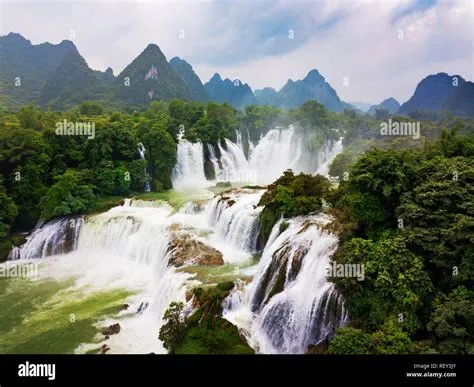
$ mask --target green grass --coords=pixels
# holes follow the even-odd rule
[[[177,211],[181,206],[187,202],[197,200],[203,200],[209,198],[209,194],[205,192],[195,193],[184,192],[180,192],[173,190],[169,190],[167,191],[159,192],[155,192],[141,193],[134,196],[133,195],[133,199],[142,200],[159,200],[166,201],[170,205]]]
[[[94,324],[105,317],[115,315],[125,300],[131,293],[124,290],[116,290],[94,293],[85,293],[80,290],[68,288],[73,284],[73,280],[59,282],[51,280],[34,281],[24,278],[0,278],[0,353],[19,354],[63,354],[72,353],[79,344],[94,341],[94,336],[99,332]]]
[[[259,255],[255,255],[244,265],[227,264],[220,266],[197,265],[184,267],[177,269],[177,271],[193,274],[197,274],[195,278],[205,285],[217,284],[222,282],[233,281],[238,278],[243,280],[252,278],[249,276],[236,272],[237,267],[240,270],[257,264],[259,259]]]
[[[174,354],[213,354],[217,353],[222,354],[254,354],[254,350],[243,342],[238,333],[238,328],[226,321],[219,329],[220,334],[216,336],[216,329],[208,328],[203,325],[194,326],[187,329],[185,337],[176,350]]]
[[[85,213],[88,215],[92,215],[108,211],[111,208],[121,205],[123,198],[122,196],[108,196],[104,197],[101,197],[95,200],[93,206]]]

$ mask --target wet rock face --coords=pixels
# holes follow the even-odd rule
[[[252,309],[254,312],[261,309],[264,305],[268,303],[271,298],[284,290],[287,284],[295,280],[301,268],[303,260],[308,251],[308,246],[300,246],[296,249],[291,245],[291,241],[289,239],[282,247],[274,252],[272,256],[272,261],[266,271],[262,281],[259,286],[252,304]]]
[[[178,267],[184,265],[223,265],[224,263],[223,257],[221,252],[214,248],[205,244],[198,240],[192,235],[186,232],[180,232],[171,236],[169,244],[170,259],[169,262],[173,265]]]

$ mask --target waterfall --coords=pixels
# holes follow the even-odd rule
[[[327,220],[323,214],[317,217],[300,217],[288,220],[288,228],[280,234],[280,222],[275,225],[257,268],[257,273],[245,293],[227,303],[224,317],[246,331],[249,343],[261,353],[306,353],[309,345],[318,343],[333,336],[336,328],[344,324],[347,319],[342,297],[335,289],[333,284],[327,281],[326,270],[330,258],[337,246],[337,238],[323,231],[321,227]],[[241,299],[241,303],[236,302]]]
[[[127,315],[120,318],[121,331],[119,335],[111,336],[107,343],[113,353],[166,353],[158,338],[158,333],[164,313],[172,301],[185,301],[186,284],[192,284],[189,274],[179,273],[169,265],[168,243],[171,234],[170,227],[174,222],[172,218],[172,209],[165,203],[157,207],[144,207],[142,202],[129,201],[127,205],[116,207],[105,213],[89,217],[85,220],[79,219],[63,219],[47,223],[35,231],[20,250],[21,258],[43,258],[41,263],[40,278],[54,278],[60,280],[75,278],[74,287],[89,292],[100,292],[110,289],[126,289],[136,294],[126,301],[130,305]],[[84,343],[75,350],[80,353],[98,347],[96,343]],[[118,321],[115,317],[101,323],[107,326]],[[71,229],[71,221],[75,222],[75,226]]]
[[[172,184],[175,189],[188,190],[198,187],[202,188],[208,185],[205,175],[204,168],[204,159],[203,144],[200,142],[192,143],[187,140],[180,140],[177,146],[177,162],[172,172]]]
[[[267,184],[272,182],[282,175],[285,170],[290,168],[296,173],[302,172],[311,174],[320,173],[327,174],[327,169],[332,159],[343,149],[341,140],[334,144],[331,140],[326,140],[321,149],[317,151],[311,150],[307,144],[307,140],[303,133],[298,133],[292,125],[287,129],[277,128],[269,131],[264,135],[255,147],[250,154],[249,164],[251,169],[255,170],[258,177],[258,183]],[[324,164],[325,168],[321,168]]]
[[[148,171],[146,166],[145,169],[145,174],[147,178],[147,182],[146,180],[145,185],[144,189],[146,193],[151,191],[151,187],[149,181],[149,177]],[[145,156],[145,152],[146,150],[143,144],[142,143],[138,143],[139,147],[138,150],[140,154],[140,159],[146,161]]]
[[[250,253],[255,253],[259,226],[258,217],[263,207],[256,207],[264,191],[255,192],[248,190],[239,190],[217,196],[208,205],[206,209],[206,214],[208,217],[210,226],[215,230],[214,241],[221,242],[221,249],[225,245]]]
[[[296,173],[305,172],[303,173],[328,175],[329,165],[342,150],[342,140],[335,141],[327,139],[319,150],[312,150],[308,143],[305,133],[298,131],[291,125],[287,128],[277,128],[269,130],[255,146],[249,139],[249,159],[245,158],[242,132],[236,131],[237,144],[225,138],[220,140],[217,145],[206,144],[209,156],[209,160],[215,172],[215,181],[209,182],[205,178],[203,143],[191,143],[186,140],[180,140],[177,153],[177,162],[172,174],[173,187],[178,190],[193,187],[202,188],[220,182],[226,182],[246,184],[267,184],[271,183],[281,176],[285,170],[291,169]]]
[[[224,171],[216,155],[214,147],[212,144],[207,144],[209,155],[209,159],[213,166],[213,167],[215,174],[216,181],[225,181],[224,175]]]
[[[224,138],[225,148],[220,144],[218,144],[221,156],[222,171],[220,177],[221,181],[232,182],[247,182],[254,183],[254,177],[249,172],[250,169],[249,164],[241,148],[230,140]]]
[[[316,173],[326,176],[330,175],[329,174],[329,167],[337,155],[342,152],[343,147],[342,142],[342,138],[333,144],[332,142],[325,142],[323,149],[319,154],[320,155],[319,159],[318,168]]]
[[[26,242],[20,247],[16,247],[11,250],[8,260],[27,259],[36,259],[43,258],[54,255],[63,254],[76,250],[79,238],[79,233],[83,223],[83,218],[62,218],[45,224],[34,230],[32,234],[28,237]]]

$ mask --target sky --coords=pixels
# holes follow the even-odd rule
[[[343,100],[379,103],[390,96],[402,103],[410,98],[419,82],[430,74],[441,72],[460,75],[470,81],[474,81],[474,0],[359,0],[162,0],[121,1],[59,0],[0,0],[0,36],[16,31],[35,44],[50,42],[56,44],[65,39],[72,40],[91,68],[104,71],[109,65],[117,76],[150,43],[157,43],[169,61],[175,55],[189,62],[204,84],[217,72],[224,78],[238,79],[250,85],[253,91],[268,86],[279,90],[289,79],[296,80],[304,78],[311,69],[317,69]]]

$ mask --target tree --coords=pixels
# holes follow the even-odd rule
[[[343,328],[338,328],[336,335],[330,342],[328,350],[328,354],[340,354],[361,355],[370,354],[370,335],[366,333],[359,329],[351,327],[347,327]]]
[[[474,354],[474,292],[460,285],[447,296],[441,293],[434,301],[434,311],[428,326],[428,330],[434,333],[437,341],[437,347],[441,353],[450,354]]]
[[[103,113],[103,109],[102,105],[96,102],[88,101],[84,101],[79,107],[80,114],[90,116],[94,116],[99,115]]]
[[[184,304],[182,302],[176,303],[177,302],[172,302],[169,307],[166,311],[163,320],[165,321],[164,325],[160,329],[159,334],[159,338],[163,343],[163,347],[171,354],[173,354],[178,345],[179,345],[184,337],[186,325],[185,319],[182,316],[184,308]]]
[[[94,196],[91,185],[83,184],[81,172],[69,169],[62,175],[55,177],[56,182],[47,192],[45,196],[41,199],[42,215],[43,219],[48,220],[54,217],[69,215],[87,210],[92,203]]]
[[[14,220],[18,213],[18,209],[14,202],[12,198],[7,195],[5,187],[2,184],[3,182],[3,178],[0,174],[0,239],[5,238],[8,234],[10,229],[10,225],[13,224]]]

